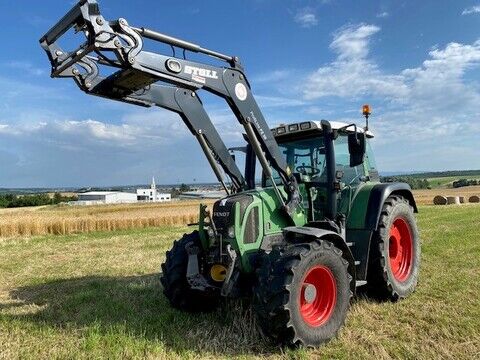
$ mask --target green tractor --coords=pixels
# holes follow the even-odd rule
[[[404,298],[413,292],[417,283],[420,259],[420,245],[414,214],[417,210],[410,188],[404,183],[381,184],[368,139],[374,136],[369,132],[356,132],[352,125],[323,121],[285,125],[272,130],[280,149],[298,182],[302,201],[292,220],[285,215],[273,188],[281,183],[275,173],[272,178],[263,176],[261,186],[217,200],[211,213],[201,206],[199,229],[182,237],[167,254],[161,278],[165,294],[173,307],[187,311],[209,311],[217,306],[221,296],[250,296],[261,327],[264,333],[283,343],[315,346],[332,338],[344,323],[352,296],[363,286],[368,295],[380,300],[396,300]]]
[[[173,244],[162,267],[161,281],[165,295],[173,307],[192,312],[213,310],[223,297],[250,297],[262,331],[280,343],[291,345],[316,346],[332,338],[344,323],[352,296],[363,289],[368,295],[383,300],[398,300],[412,294],[417,284],[420,259],[420,243],[414,215],[417,209],[410,187],[403,183],[381,183],[369,142],[373,136],[368,130],[369,106],[364,106],[363,113],[368,120],[365,128],[325,120],[295,123],[270,129],[254,97],[239,57],[226,55],[143,27],[130,26],[124,18],[113,21],[104,19],[95,0],[81,0],[39,40],[52,65],[52,77],[72,78],[82,91],[88,94],[145,107],[158,106],[177,113],[197,140],[227,196],[215,203],[210,211],[201,205],[197,229]],[[198,95],[198,90],[204,90],[224,99],[244,129],[246,146],[228,150],[208,116]],[[64,51],[57,41],[72,28],[85,34],[85,42],[72,51]],[[170,45],[174,50],[171,56],[143,50],[145,40]],[[224,66],[188,60],[187,51],[205,55]],[[233,154],[234,150],[244,152],[244,171],[240,170]],[[100,73],[107,67],[116,69],[104,78]],[[182,50],[183,56],[177,58],[175,48]],[[257,174],[261,174],[261,184],[257,183]]]

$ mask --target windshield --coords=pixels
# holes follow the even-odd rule
[[[312,181],[319,182],[326,182],[325,161],[325,152],[324,141],[322,137],[315,137],[311,138],[303,139],[298,140],[298,139],[282,143],[279,144],[280,149],[293,173],[297,173],[303,182],[308,182]],[[273,177],[276,184],[281,185],[281,179],[277,172],[273,168]],[[271,186],[271,179],[265,179],[265,186]]]
[[[291,140],[279,144],[280,149],[290,168],[300,182],[307,183],[313,182],[318,183],[327,183],[327,175],[325,169],[325,153],[324,138],[319,136],[308,138]],[[334,143],[335,151],[335,165],[336,171],[341,171],[342,176],[341,180],[345,185],[354,186],[361,182],[361,178],[365,173],[363,164],[355,167],[350,167],[350,156],[348,146],[348,139],[346,134],[340,134]],[[281,178],[276,171],[272,169],[273,176],[276,184],[281,185]],[[264,186],[271,186],[271,179],[264,179]]]

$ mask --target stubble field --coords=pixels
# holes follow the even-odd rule
[[[197,221],[200,201],[177,201],[169,203],[154,203],[84,206],[67,206],[67,205],[12,209],[0,209],[0,240],[11,238],[20,238],[43,235],[64,235],[105,231],[112,231],[148,228],[169,225],[186,225]],[[472,195],[480,195],[480,186],[472,186],[456,189],[415,190],[414,195],[419,205],[431,205],[435,195],[458,196],[470,197]],[[203,200],[208,205],[212,204],[213,200]]]
[[[0,239],[45,235],[63,235],[104,231],[112,231],[153,227],[168,225],[184,225],[198,221],[199,206],[200,202],[196,201],[175,201],[168,203],[148,203],[88,206],[71,206],[67,205],[9,209],[0,209]],[[209,199],[206,204],[212,203]]]
[[[293,350],[280,348],[259,335],[248,301],[227,301],[213,314],[189,315],[172,309],[163,295],[158,279],[159,265],[172,241],[188,229],[182,226],[169,226],[67,235],[11,238],[0,241],[0,358],[15,359],[88,358],[188,359],[207,358],[272,359],[355,358],[398,359],[471,359],[480,357],[480,205],[445,207],[421,206],[418,220],[422,243],[422,267],[418,289],[409,299],[395,303],[378,303],[362,297],[354,301],[344,327],[337,338],[321,348]]]

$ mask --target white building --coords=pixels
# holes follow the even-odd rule
[[[79,193],[78,198],[77,204],[82,205],[108,204],[125,203],[130,203],[137,202],[137,195],[134,193],[119,192],[111,191],[89,191],[91,192]]]
[[[146,189],[137,189],[137,201],[158,202],[162,202],[171,201],[171,194],[167,193],[159,193],[157,190],[154,177],[153,176],[152,181],[150,188]]]

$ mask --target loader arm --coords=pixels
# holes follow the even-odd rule
[[[40,41],[52,64],[52,77],[73,77],[80,88],[88,93],[114,98],[108,89],[112,81],[111,77],[104,79],[99,77],[99,66],[112,66],[120,69],[114,76],[115,83],[121,88],[132,93],[150,91],[156,82],[161,81],[189,90],[194,94],[196,89],[204,89],[225,99],[238,120],[243,126],[249,141],[267,177],[273,178],[272,167],[279,174],[287,194],[287,200],[272,181],[276,193],[284,209],[291,217],[297,211],[300,201],[298,185],[281,152],[251,91],[248,81],[238,58],[205,49],[195,44],[147,29],[130,26],[124,18],[112,22],[104,19],[95,0],[82,0],[51,29]],[[71,27],[85,34],[86,42],[74,51],[64,52],[56,41]],[[173,50],[177,48],[183,49],[184,57],[168,56],[142,50],[145,38],[172,46]],[[185,51],[201,53],[227,63],[224,67],[186,60]],[[188,117],[187,122],[193,118]]]

